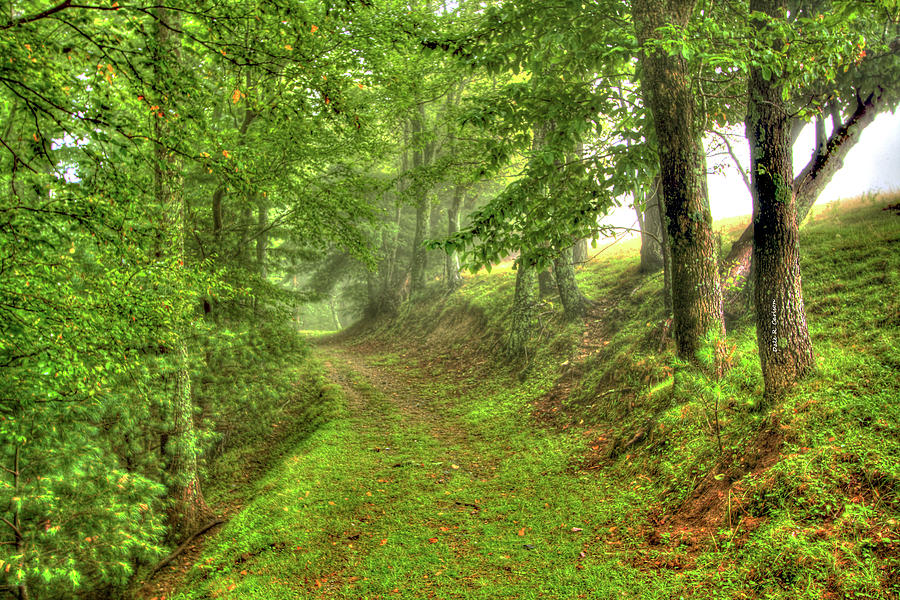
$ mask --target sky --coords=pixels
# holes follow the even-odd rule
[[[862,132],[859,142],[849,151],[843,166],[819,197],[816,204],[822,204],[840,199],[858,196],[869,191],[900,191],[900,110],[894,113],[882,113]],[[723,174],[711,174],[708,179],[712,214],[714,219],[740,215],[749,215],[752,211],[750,194],[728,156],[723,159],[728,164]],[[794,171],[797,175],[810,159],[815,146],[813,124],[808,124],[794,146]],[[749,148],[745,137],[741,136],[731,142],[735,152],[746,169],[749,164]]]
[[[862,132],[859,142],[849,151],[842,168],[823,191],[816,204],[822,204],[845,198],[851,198],[872,191],[900,191],[900,107],[893,113],[882,113]],[[729,156],[723,155],[709,158],[709,168],[714,171],[707,177],[713,220],[742,215],[751,215],[752,203],[749,191]],[[794,169],[796,175],[803,168],[812,155],[814,147],[814,127],[809,123],[794,146]],[[743,125],[728,132],[732,148],[746,170],[749,164],[749,145],[743,134]],[[602,222],[622,227],[638,227],[633,209],[624,207],[617,210]],[[709,147],[713,140],[707,140]]]

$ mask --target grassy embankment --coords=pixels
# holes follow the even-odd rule
[[[671,343],[662,346],[661,276],[639,275],[635,245],[603,253],[578,274],[584,290],[599,306],[585,323],[564,325],[546,309],[528,365],[508,364],[492,355],[512,292],[514,273],[505,267],[469,278],[458,293],[410,307],[395,322],[370,324],[320,347],[308,368],[334,381],[321,397],[333,407],[333,418],[306,437],[246,493],[248,504],[212,540],[185,580],[180,598],[588,598],[900,598],[900,269],[900,215],[881,209],[898,197],[819,207],[802,230],[804,291],[817,359],[817,370],[782,401],[764,406],[751,314],[731,327],[732,368],[721,383],[688,372],[673,390]],[[728,235],[737,234],[741,225],[732,220]]]

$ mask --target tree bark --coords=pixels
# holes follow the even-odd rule
[[[582,318],[586,313],[590,303],[579,290],[575,277],[573,261],[573,248],[567,248],[557,255],[554,261],[554,274],[561,302],[563,306],[565,318],[570,321]]]
[[[824,113],[819,113],[815,118],[814,124],[815,134],[815,147],[813,155],[813,160],[820,155],[825,153],[826,149],[827,140],[825,122],[825,117]],[[791,173],[791,179],[793,179],[793,173]]]
[[[454,250],[445,254],[445,283],[448,291],[453,291],[459,287],[462,282],[460,274],[460,263],[458,253]],[[447,233],[448,237],[454,236],[459,230],[459,219],[460,207],[464,191],[464,186],[460,185],[456,185],[448,209],[448,224]]]
[[[660,179],[657,175],[646,192],[640,192],[636,194],[635,207],[641,231],[640,270],[645,273],[655,273],[664,267],[664,258],[662,244],[662,218],[659,199],[661,184]]]
[[[427,257],[427,251],[423,244],[425,238],[429,214],[428,199],[422,184],[416,184],[417,197],[416,202],[416,220],[415,231],[412,244],[412,256],[410,266],[410,295],[424,289]],[[411,124],[413,149],[413,157],[412,166],[414,173],[421,175],[420,170],[426,163],[426,150],[423,143],[422,136],[425,119],[424,104],[419,104],[418,113],[412,120]]]
[[[860,99],[854,112],[841,124],[836,123],[834,130],[826,145],[824,154],[815,155],[793,180],[792,186],[795,197],[796,217],[798,225],[802,224],[822,191],[841,168],[848,152],[858,142],[862,132],[887,105],[882,96],[873,94],[864,99]],[[722,266],[722,277],[725,288],[726,308],[730,317],[736,316],[743,312],[745,305],[742,288],[749,275],[754,233],[752,221],[734,243]]]
[[[342,329],[342,325],[339,318],[336,307],[336,300],[333,292],[329,297],[329,306],[333,322],[334,329],[338,331]]]
[[[515,290],[511,314],[510,328],[506,340],[506,354],[511,358],[517,358],[527,357],[528,343],[532,336],[536,297],[535,293],[536,271],[529,263],[524,256],[520,256],[518,265]]]
[[[575,242],[573,249],[573,264],[580,265],[586,263],[588,259],[588,238],[582,238]]]
[[[256,242],[256,259],[259,276],[264,280],[268,278],[267,261],[267,254],[269,237],[268,230],[268,206],[264,197],[258,208],[258,232]]]
[[[672,319],[673,311],[672,259],[668,235],[668,229],[664,224],[661,228],[661,236],[663,256],[664,285],[663,288],[663,302],[666,319]],[[661,218],[665,213],[664,201],[662,194],[657,194],[657,200],[659,204]]]
[[[192,390],[186,341],[188,315],[176,316],[176,340],[172,355],[175,365],[172,432],[168,444],[170,459],[170,495],[172,502],[169,514],[169,536],[176,539],[190,534],[211,514],[203,497],[198,472],[198,456],[197,437],[194,425]],[[171,121],[174,117],[173,99],[177,92],[167,83],[161,83],[158,103],[162,108],[163,115],[154,120],[156,140],[154,178],[156,200],[164,215],[163,228],[167,243],[161,251],[184,267],[185,251],[186,204],[183,192],[182,166],[177,154],[166,146],[178,138]],[[178,13],[158,7],[156,37],[158,54],[154,63],[159,66],[165,61],[173,61],[177,64],[180,59],[179,41],[174,32],[180,28]],[[157,72],[157,82],[167,82],[171,79]]]
[[[721,340],[725,335],[721,289],[717,264],[717,249],[709,206],[704,165],[705,154],[700,135],[694,124],[695,104],[688,76],[683,60],[659,50],[645,50],[641,58],[641,80],[646,102],[651,111],[657,131],[662,185],[672,263],[673,331],[679,357],[695,362],[703,339],[711,332]],[[643,45],[655,38],[657,29],[669,23],[679,26],[687,25],[694,6],[694,0],[633,0],[633,13],[637,37]],[[721,361],[717,359],[717,371],[721,366]]]
[[[746,127],[750,148],[754,206],[754,234],[752,255],[754,278],[753,296],[756,312],[758,347],[767,397],[779,396],[813,367],[812,346],[807,326],[802,295],[800,267],[799,232],[792,178],[792,158],[790,138],[790,118],[782,96],[782,85],[771,75],[767,81],[759,67],[751,67],[748,85],[748,108]],[[759,11],[774,17],[784,8],[781,0],[751,0],[750,11]]]
[[[554,280],[554,275],[546,268],[538,272],[537,276],[539,296],[542,299],[552,296],[557,290]]]

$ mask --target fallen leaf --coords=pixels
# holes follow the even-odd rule
[[[525,534],[525,526],[518,531],[518,535],[520,536],[524,536]]]
[[[429,543],[434,543],[438,542],[438,538],[436,538],[432,537],[434,538],[429,538]]]

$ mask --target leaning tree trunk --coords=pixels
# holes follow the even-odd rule
[[[635,208],[638,218],[641,231],[640,271],[646,273],[655,273],[664,267],[664,256],[662,244],[662,216],[660,210],[659,198],[661,185],[658,175],[653,181],[647,193],[642,193],[643,209],[638,198],[635,199]]]
[[[848,152],[858,141],[862,132],[887,105],[884,97],[873,94],[864,99],[860,99],[854,112],[842,123],[838,120],[834,122],[834,129],[825,146],[824,152],[815,156],[793,180],[797,224],[802,224],[822,191],[841,168]],[[722,265],[722,278],[725,289],[725,305],[730,316],[737,316],[743,312],[744,306],[742,288],[749,275],[754,233],[752,221],[732,246]],[[832,110],[832,118],[840,119],[840,112]]]
[[[535,285],[536,281],[536,270],[526,259],[524,255],[520,257],[517,271],[515,291],[511,314],[510,326],[506,341],[506,352],[509,357],[515,358],[527,357],[528,343],[533,334],[535,305],[536,305]]]
[[[673,330],[679,357],[694,362],[702,341],[710,332],[721,339],[725,335],[721,290],[717,265],[717,246],[713,231],[706,184],[704,148],[694,122],[694,98],[682,58],[671,56],[659,49],[646,49],[641,59],[641,83],[657,129],[662,184],[672,262]],[[658,28],[668,24],[683,26],[687,24],[694,6],[694,0],[633,0],[633,15],[638,38],[644,47],[656,38]],[[717,359],[717,372],[722,365]]]
[[[198,473],[198,442],[193,419],[192,389],[186,341],[188,314],[176,316],[175,346],[171,353],[175,366],[172,433],[168,443],[170,455],[170,498],[172,502],[169,515],[169,535],[174,539],[182,538],[197,530],[210,513],[203,496]],[[170,87],[171,78],[157,73],[160,97],[158,101],[163,115],[154,120],[156,140],[154,178],[156,200],[163,213],[163,229],[167,244],[160,250],[173,262],[177,260],[183,270],[185,261],[185,236],[186,204],[183,192],[182,166],[177,154],[170,149],[178,137],[170,119],[174,119],[173,99],[178,92]],[[156,10],[158,22],[156,37],[158,54],[155,61],[158,69],[166,61],[180,61],[179,42],[174,33],[180,28],[178,13],[161,8]]]
[[[790,119],[782,95],[783,85],[771,76],[765,79],[759,66],[750,69],[746,130],[750,146],[754,207],[753,271],[754,275],[753,295],[756,312],[758,346],[767,397],[780,395],[813,367],[812,346],[806,322],[801,285],[798,220],[792,183],[792,158],[790,138]],[[751,0],[750,8],[774,16],[784,10],[780,0]]]
[[[589,301],[581,293],[576,282],[573,261],[573,251],[571,247],[559,253],[554,260],[554,274],[561,302],[563,306],[564,315],[567,320],[577,320],[585,315],[589,306]]]

